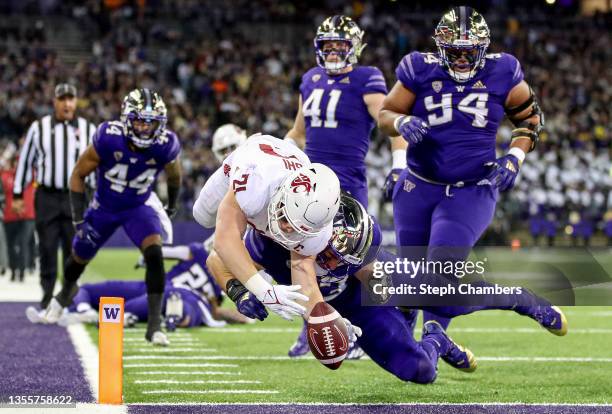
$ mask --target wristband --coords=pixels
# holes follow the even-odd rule
[[[404,169],[407,167],[406,156],[406,150],[404,149],[397,149],[399,150],[394,150],[392,153],[392,169]]]
[[[401,135],[399,128],[400,123],[406,118],[406,115],[402,115],[395,118],[393,125],[398,135]]]
[[[508,152],[509,155],[511,155],[515,156],[518,160],[520,165],[522,164],[526,156],[525,152],[521,149],[517,147],[512,147]]]
[[[86,199],[85,194],[81,192],[77,192],[70,190],[69,195],[70,204],[72,217],[72,221],[76,223],[82,222],[84,218],[84,214],[86,206]]]
[[[244,286],[238,279],[233,278],[227,281],[226,288],[226,292],[228,297],[235,303],[248,291]]]
[[[257,297],[257,299],[262,299],[268,291],[272,290],[272,285],[266,281],[261,273],[266,274],[263,270],[257,273],[256,273],[249,278],[244,284],[245,287]]]

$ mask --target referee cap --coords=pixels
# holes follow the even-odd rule
[[[55,91],[54,92],[55,98],[61,98],[65,96],[71,96],[76,97],[77,95],[77,91],[76,87],[70,84],[66,83],[60,83],[55,87]]]

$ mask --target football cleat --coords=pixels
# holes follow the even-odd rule
[[[150,341],[154,346],[160,346],[164,347],[169,345],[171,343],[170,342],[166,334],[161,331],[157,331],[153,333],[153,334]]]
[[[45,311],[43,310],[38,310],[33,306],[28,306],[26,309],[26,316],[31,323],[39,324],[44,322],[43,316]]]
[[[427,322],[423,326],[423,339],[429,336],[433,338],[440,346],[441,350],[440,357],[447,363],[455,368],[465,372],[471,372],[475,371],[477,367],[477,363],[473,354],[470,350],[454,342],[447,334],[442,326],[436,321],[432,320]],[[442,349],[446,349],[446,352],[442,353]]]
[[[307,337],[307,331],[306,324],[304,324],[302,329],[295,343],[291,347],[288,352],[288,356],[292,358],[296,358],[307,354],[310,350]]]
[[[131,328],[135,327],[137,322],[138,322],[138,316],[135,315],[129,312],[125,312],[124,315],[124,328]]]
[[[528,308],[527,313],[520,312],[520,313],[528,316],[536,321],[544,328],[553,334],[559,336],[565,336],[568,330],[568,324],[565,316],[561,309],[556,306],[534,306]]]
[[[64,308],[59,303],[56,298],[52,298],[42,317],[43,320],[42,323],[49,324],[56,324],[62,316]]]
[[[67,326],[80,323],[85,323],[94,324],[98,322],[99,318],[98,312],[92,308],[82,312],[68,312],[63,314],[58,321],[58,325],[66,327]]]

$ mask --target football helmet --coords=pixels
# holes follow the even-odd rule
[[[340,183],[334,172],[327,166],[318,163],[314,163],[308,166],[303,167],[288,175],[272,195],[268,208],[268,226],[273,238],[279,243],[290,249],[296,246],[306,238],[316,236],[331,224],[339,208],[340,202]]]
[[[245,142],[247,138],[246,131],[233,124],[225,124],[216,129],[212,138],[212,151],[220,164],[232,151]]]
[[[155,144],[164,131],[167,123],[167,109],[160,95],[157,93],[146,88],[141,88],[133,90],[127,94],[123,101],[121,111],[121,120],[124,125],[128,139],[137,147],[143,149]],[[139,132],[134,126],[134,121],[140,121],[145,123],[150,128],[148,133]]]
[[[340,207],[334,219],[332,238],[329,241],[327,249],[317,255],[317,262],[319,266],[326,270],[333,270],[337,267],[347,265],[355,265],[357,266],[362,264],[372,244],[374,233],[374,224],[371,217],[361,203],[348,194],[343,192],[341,196]]]
[[[459,82],[465,82],[473,78],[478,70],[484,65],[486,52],[490,42],[490,32],[484,17],[473,8],[465,6],[452,8],[443,15],[435,30],[434,37],[441,63],[445,66],[452,78]],[[465,63],[457,63],[458,58],[465,58]]]
[[[329,72],[336,72],[357,63],[362,51],[366,45],[362,43],[364,33],[354,21],[349,17],[341,15],[335,15],[325,19],[318,28],[314,39],[314,43],[317,65]],[[340,41],[347,42],[349,47],[347,51],[340,51],[336,50],[330,51],[324,51],[324,45],[326,41]],[[331,52],[336,53],[340,56],[340,62],[327,62],[327,57]]]

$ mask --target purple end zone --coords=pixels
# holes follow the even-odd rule
[[[34,303],[0,303],[0,315],[2,315],[2,324],[0,330],[0,402],[6,402],[10,396],[26,395],[37,396],[71,396],[74,402],[92,402],[93,398],[82,368],[79,357],[76,353],[66,328],[56,326],[36,325],[30,323],[25,316],[25,308]]]
[[[184,414],[316,414],[324,413],[353,414],[489,414],[612,414],[612,406],[564,405],[556,405],[552,406],[519,404],[495,405],[464,404],[450,405],[433,405],[429,404],[417,405],[323,405],[273,405],[241,404],[231,405],[227,404],[211,405],[136,405],[129,404],[127,413],[134,414],[159,414],[163,413]]]

